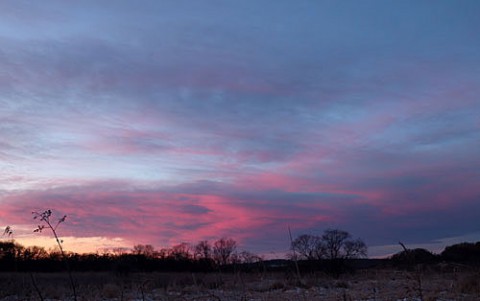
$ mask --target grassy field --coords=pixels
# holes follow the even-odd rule
[[[390,269],[372,269],[358,271],[354,274],[346,274],[336,279],[322,273],[303,275],[300,280],[292,274],[282,272],[272,273],[238,273],[234,274],[216,273],[203,274],[179,273],[134,273],[127,275],[117,275],[110,273],[74,273],[79,300],[163,300],[234,301],[332,300],[480,300],[480,271],[468,268],[463,269],[451,268],[444,271],[437,269],[402,271]],[[0,300],[73,300],[67,275],[55,273],[51,274],[43,273],[5,273],[0,275]]]

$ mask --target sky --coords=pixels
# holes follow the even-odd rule
[[[51,246],[55,243],[49,234],[32,233],[38,224],[30,212],[53,209],[55,218],[67,215],[67,220],[57,229],[67,250],[86,252],[149,243],[159,249],[181,243],[232,237],[242,249],[272,257],[283,257],[289,250],[289,233],[318,235],[328,228],[344,229],[367,243],[371,257],[388,255],[402,250],[398,242],[438,252],[451,243],[480,240],[480,1],[467,1],[379,1],[265,1],[174,0],[156,1],[17,1],[0,1],[0,226],[12,226],[15,240],[23,244]]]

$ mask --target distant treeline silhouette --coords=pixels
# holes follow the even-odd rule
[[[236,252],[237,245],[233,239],[223,238],[212,244],[206,241],[202,241],[193,246],[183,243],[170,248],[157,250],[151,245],[136,245],[130,250],[118,249],[100,254],[90,254],[66,253],[72,270],[77,271],[112,271],[120,274],[134,272],[173,271],[205,272],[242,270],[247,271],[261,270],[267,266],[271,269],[291,269],[293,265],[293,259],[264,261],[261,257],[247,251]],[[384,260],[347,258],[350,266],[363,267],[375,266],[379,263],[397,266],[404,266],[418,264],[432,264],[442,262],[448,262],[475,265],[480,265],[480,242],[475,243],[462,243],[449,246],[440,254],[436,254],[424,249],[411,249],[402,251]],[[66,270],[61,253],[57,250],[48,250],[38,246],[25,247],[13,240],[0,241],[0,271],[37,272],[61,272]],[[303,271],[328,267],[329,259],[302,259],[298,261]]]
[[[115,249],[109,252],[90,254],[81,254],[70,252],[64,252],[72,270],[77,271],[114,271],[120,273],[157,271],[200,271],[205,272],[231,269],[234,265],[252,265],[262,262],[262,258],[248,251],[236,252],[237,246],[236,241],[230,238],[222,238],[211,244],[207,241],[201,241],[195,245],[181,243],[170,248],[157,250],[152,246],[139,244],[134,246],[131,250]],[[53,272],[65,271],[64,259],[60,250],[48,250],[37,246],[25,247],[13,240],[0,241],[0,271],[30,271]]]

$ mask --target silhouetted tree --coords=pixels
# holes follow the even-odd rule
[[[134,245],[132,253],[135,255],[141,255],[146,257],[147,258],[154,258],[155,256],[155,250],[153,246],[149,244],[145,245],[139,244],[135,245]]]
[[[263,258],[260,256],[255,254],[248,251],[241,251],[238,256],[240,260],[241,263],[251,264],[253,263],[257,263],[263,261]]]
[[[322,243],[325,250],[325,258],[334,260],[339,259],[348,259],[361,257],[365,257],[367,254],[367,248],[365,243],[361,239],[352,240],[350,233],[342,230],[336,229],[327,229],[322,236]]]
[[[208,241],[204,240],[197,243],[194,248],[194,258],[197,259],[201,259],[205,260],[206,259],[210,259],[212,256],[212,247]]]
[[[353,258],[366,257],[367,255],[367,249],[366,245],[362,240],[358,239],[354,240],[351,240],[345,241],[344,247],[345,255],[346,258]]]
[[[176,260],[182,261],[189,260],[191,257],[190,249],[191,250],[190,244],[184,242],[173,246],[170,250],[170,257]]]
[[[298,237],[292,241],[292,249],[299,259],[313,260],[317,260],[323,258],[324,256],[325,249],[322,243],[321,237],[307,234],[303,234]]]
[[[237,246],[236,241],[230,238],[221,238],[214,243],[213,249],[213,253],[215,261],[220,265],[226,265],[231,262],[230,261],[232,255],[236,249]]]
[[[165,259],[169,256],[170,250],[167,248],[163,248],[161,249],[157,252],[156,253],[156,257],[160,259]]]
[[[292,241],[292,248],[293,254],[297,255],[300,259],[313,260],[326,260],[321,266],[326,266],[328,271],[335,275],[339,275],[345,268],[345,260],[362,257],[366,256],[367,252],[366,244],[361,239],[352,239],[350,233],[337,229],[326,229],[322,236],[309,235],[305,234],[301,235]],[[315,265],[309,264],[309,268],[315,267],[318,263],[318,261]]]
[[[114,256],[119,256],[127,254],[129,250],[129,248],[121,247],[115,247],[114,249],[113,247],[111,251]]]
[[[46,248],[35,246],[29,246],[31,247],[27,247],[24,249],[22,259],[26,261],[33,260],[39,260],[48,258],[48,252],[44,249]]]
[[[16,256],[17,252],[16,251],[16,247],[14,241],[0,241],[0,259],[7,260],[13,260]]]
[[[367,252],[367,248],[365,243],[362,240],[358,239],[353,240],[348,232],[336,229],[327,229],[322,236],[309,235],[305,234],[298,236],[292,243],[292,248],[298,255],[301,259],[313,260],[326,259],[336,260],[339,259],[348,259],[361,257],[365,257]]]

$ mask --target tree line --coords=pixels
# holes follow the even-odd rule
[[[222,238],[214,242],[201,241],[193,245],[182,243],[169,248],[156,249],[151,245],[138,244],[129,249],[113,249],[104,253],[84,254],[65,252],[72,269],[76,271],[112,271],[120,273],[126,273],[139,271],[196,271],[203,272],[223,270],[233,270],[234,266],[241,267],[245,269],[261,269],[265,263],[262,257],[247,251],[237,252],[237,242],[230,238]],[[328,272],[342,272],[348,262],[365,256],[366,246],[342,232],[332,232],[328,230],[325,235],[317,236],[302,234],[292,241],[292,249],[287,255],[290,269],[296,260],[304,272],[314,268],[323,269]],[[0,244],[0,271],[27,271],[50,272],[65,271],[64,259],[58,249],[47,250],[43,247],[33,246],[26,247],[12,240],[2,240]],[[473,265],[480,265],[480,242],[474,243],[462,243],[448,246],[439,254],[435,254],[425,249],[418,248],[405,250],[397,253],[382,262],[399,267],[406,267],[418,264],[433,264],[441,262],[452,262]]]
[[[237,251],[238,245],[234,239],[223,237],[211,243],[205,240],[193,245],[186,243],[181,243],[170,248],[155,249],[151,244],[137,244],[131,249],[118,248],[100,253],[88,254],[80,254],[72,252],[64,252],[64,256],[59,249],[47,250],[43,247],[33,246],[26,247],[12,240],[0,241],[0,271],[63,271],[65,267],[64,262],[65,256],[73,270],[82,271],[92,271],[112,270],[120,272],[164,270],[185,271],[212,271],[220,269],[225,269],[232,265],[239,264],[253,264],[262,261],[261,257],[248,251]]]

